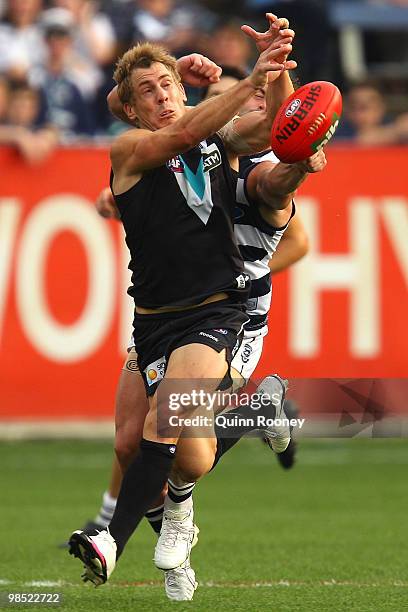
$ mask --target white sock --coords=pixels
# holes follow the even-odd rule
[[[95,518],[94,521],[104,527],[108,526],[113,516],[115,510],[117,499],[113,497],[107,491],[103,494],[102,503],[98,514]]]
[[[179,480],[178,479],[177,485],[169,479],[168,482],[168,493],[165,498],[164,503],[165,510],[169,510],[186,513],[190,511],[193,507],[192,493],[196,483],[185,483]]]

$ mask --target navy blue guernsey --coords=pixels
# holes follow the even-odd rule
[[[245,279],[242,259],[234,237],[233,217],[235,206],[235,182],[221,139],[215,134],[189,151],[170,160],[164,165],[144,172],[140,181],[127,191],[114,197],[125,229],[126,241],[131,257],[129,267],[132,273],[132,284],[128,292],[134,299],[136,305],[147,308],[174,307],[186,307],[198,304],[213,294],[225,291],[235,302],[243,302],[247,299],[249,283]]]
[[[250,320],[244,326],[245,337],[264,335],[268,332],[267,323],[272,295],[272,284],[269,263],[289,223],[282,227],[273,227],[261,216],[257,204],[251,200],[246,190],[246,178],[253,167],[264,160],[279,164],[278,158],[270,151],[266,151],[253,156],[240,158],[239,177],[237,181],[235,224],[235,235],[242,256],[244,260],[244,269],[251,279],[251,289],[246,305],[246,310]],[[295,207],[292,203],[292,217],[295,213]]]

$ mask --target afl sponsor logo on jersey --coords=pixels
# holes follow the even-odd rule
[[[241,358],[243,363],[248,363],[249,360],[253,351],[253,349],[251,345],[247,343],[244,345],[241,350]]]
[[[208,147],[204,148],[202,152],[204,172],[208,172],[213,169],[221,165],[222,161],[221,154],[216,144],[214,143]]]
[[[286,110],[285,115],[288,119],[290,117],[297,111],[301,104],[301,100],[297,98],[298,99],[293,100],[287,109]]]
[[[167,168],[176,173],[184,173],[184,165],[181,159],[177,156],[177,157],[171,159],[166,162],[166,164]]]
[[[163,379],[166,369],[166,359],[164,356],[153,362],[146,367],[144,371],[148,385],[151,386],[156,383]]]

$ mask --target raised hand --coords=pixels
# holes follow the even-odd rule
[[[248,78],[251,81],[255,88],[260,88],[264,87],[269,79],[269,82],[275,75],[275,79],[285,70],[291,69],[293,63],[296,65],[296,63],[285,60],[282,61],[281,57],[286,57],[292,51],[292,45],[284,39],[282,40],[278,39],[265,50],[261,53],[256,63],[252,72]]]
[[[115,203],[113,196],[109,187],[102,190],[98,196],[95,205],[98,213],[103,217],[109,219],[120,219],[120,215]]]
[[[194,87],[200,87],[207,86],[220,80],[222,69],[209,59],[201,54],[195,53],[177,59],[177,68],[184,83]]]
[[[279,18],[275,15],[271,13],[266,13],[266,16],[269,23],[269,29],[262,33],[258,32],[248,25],[242,25],[241,30],[254,41],[260,53],[264,51],[285,31],[285,36],[292,36],[292,40],[295,35],[295,31],[289,29],[289,21],[285,18]]]
[[[290,22],[285,18],[279,18],[275,15],[267,12],[266,16],[269,22],[269,26],[268,30],[262,33],[258,32],[248,25],[241,26],[241,30],[254,41],[259,52],[264,52],[267,48],[276,43],[282,47],[282,54],[275,58],[277,62],[283,65],[282,70],[291,70],[297,67],[296,61],[292,60],[287,60],[288,55],[292,49],[291,46],[289,52],[285,51],[287,44],[291,45],[295,34],[293,30],[288,28]],[[278,78],[279,74],[271,74],[267,77],[269,82]]]

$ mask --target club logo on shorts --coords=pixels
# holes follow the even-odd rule
[[[243,363],[248,363],[248,362],[253,351],[253,349],[251,345],[246,343],[243,347],[241,354],[241,358]]]
[[[156,383],[163,379],[166,369],[166,360],[165,356],[164,356],[153,362],[146,367],[144,371],[148,385],[151,386]]]
[[[218,329],[214,329],[214,331],[224,335],[227,335],[228,333],[228,331],[224,329],[220,328]]]

